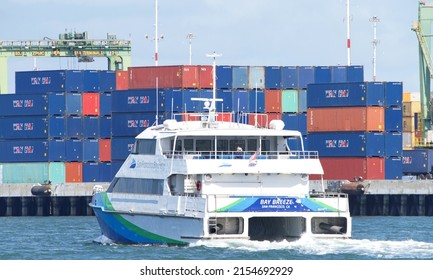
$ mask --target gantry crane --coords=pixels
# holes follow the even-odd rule
[[[418,20],[412,23],[412,29],[416,34],[418,39],[419,45],[420,92],[421,102],[421,113],[423,138],[426,139],[426,132],[432,129],[432,116],[433,110],[431,102],[431,93],[430,83],[433,78],[433,68],[431,52],[431,44],[433,16],[433,4],[426,4],[425,2],[419,1],[418,16]]]
[[[124,70],[131,65],[131,42],[128,40],[118,40],[115,35],[108,34],[106,39],[91,40],[87,38],[87,32],[72,32],[59,35],[59,39],[57,40],[46,37],[42,40],[8,41],[0,41],[0,93],[7,93],[8,82],[7,65],[8,58],[37,57],[77,57],[79,62],[89,62],[93,61],[93,57],[106,57],[108,60],[108,70]]]

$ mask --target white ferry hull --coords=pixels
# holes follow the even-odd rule
[[[143,201],[150,201],[149,197],[143,197],[132,203],[129,198],[121,196],[112,197],[103,192],[94,195],[91,206],[94,210],[103,235],[116,243],[134,243],[157,244],[186,245],[205,239],[244,239],[277,241],[298,239],[305,234],[311,234],[315,237],[322,238],[351,238],[351,218],[347,211],[343,211],[347,206],[337,197],[298,198],[292,197],[233,197],[221,199],[216,205],[226,205],[220,208],[211,208],[203,197],[178,197],[178,202],[175,208],[162,210],[162,206],[167,204],[167,197],[161,196],[158,202],[152,202],[155,211],[140,209]],[[233,230],[233,224],[240,220],[238,227]],[[215,231],[210,225],[211,221],[215,221]],[[196,207],[194,211],[187,211],[192,206]],[[155,213],[157,208],[160,213]],[[187,207],[182,209],[182,205]]]

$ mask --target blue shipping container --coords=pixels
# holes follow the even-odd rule
[[[152,125],[155,121],[155,114],[149,113],[113,113],[111,123],[112,121],[112,136],[119,137],[136,136]]]
[[[100,118],[95,116],[84,116],[83,119],[83,137],[86,138],[100,138]]]
[[[15,90],[17,94],[32,94],[37,93],[60,92],[78,92],[82,91],[83,81],[83,72],[79,70],[50,70],[48,71],[24,71],[15,73]]]
[[[263,90],[259,90],[251,89],[249,92],[249,111],[255,113],[264,113],[265,111],[265,95]]]
[[[172,112],[176,113],[183,112],[184,108],[183,99],[183,93],[182,89],[165,89],[164,107],[166,112]]]
[[[83,142],[83,161],[85,162],[89,161],[94,162],[98,162],[99,160],[99,140],[97,139],[85,139],[81,142]]]
[[[48,134],[48,121],[46,117],[36,116],[22,116],[20,117],[15,116],[11,117],[6,117],[0,118],[0,138],[7,139],[18,139],[41,138],[47,138]]]
[[[116,88],[116,76],[115,71],[109,70],[100,70],[99,73],[99,91],[102,92],[111,92],[115,90]]]
[[[385,180],[399,180],[401,179],[403,174],[402,159],[401,157],[386,157],[385,160]]]
[[[346,83],[347,81],[347,66],[331,66],[331,82],[334,83]]]
[[[162,95],[165,91],[164,90],[148,89],[134,89],[132,90],[128,90],[114,91],[111,96],[112,108],[112,112],[118,113],[147,112],[164,111],[164,100]],[[166,109],[169,110],[170,107]]]
[[[298,112],[307,112],[307,90],[304,89],[300,89],[298,95]]]
[[[78,139],[67,139],[69,140],[65,140],[66,156],[66,161],[71,162],[82,162],[83,158],[83,145],[82,140]]]
[[[0,141],[0,151],[2,151],[0,154],[0,162],[8,163],[9,162],[40,162],[47,161],[48,155],[48,144],[47,140],[37,139],[28,139],[26,140],[8,140]]]
[[[265,88],[268,89],[281,89],[281,67],[277,66],[266,66],[265,69]],[[254,87],[249,87],[252,88]]]
[[[347,67],[347,82],[363,82],[364,80],[364,70],[363,66],[359,65],[353,65]]]
[[[328,132],[324,133],[308,133],[309,149],[318,151],[320,157],[383,157],[385,153],[385,138],[383,133],[357,132]]]
[[[111,116],[101,116],[99,120],[99,136],[100,138],[105,139],[111,138]]]
[[[7,94],[0,94],[0,116],[5,116],[44,115],[48,115],[48,99],[47,95],[29,95]]]
[[[316,66],[314,69],[314,79],[315,83],[330,83],[331,81],[331,68],[328,66]]]
[[[304,89],[306,89],[308,85],[314,83],[314,67],[310,66],[300,66],[299,69],[299,88]]]
[[[402,133],[400,132],[385,132],[385,156],[390,157],[401,157],[402,155],[402,148],[403,144]]]
[[[386,107],[385,110],[385,131],[390,131],[401,132],[403,127],[402,125],[403,115],[402,107]]]
[[[49,148],[48,155],[48,161],[53,162],[62,162],[66,161],[66,144],[65,140],[59,139],[55,139],[57,140],[49,140],[48,143]]]
[[[82,113],[82,97],[81,93],[66,93],[66,107],[65,114],[68,115],[81,115]]]
[[[216,87],[219,89],[231,89],[233,86],[233,67],[231,66],[216,66]]]
[[[111,157],[112,161],[117,161],[115,160],[121,161],[125,160],[133,150],[135,141],[135,137],[113,137],[111,140]]]
[[[111,162],[102,162],[104,163],[99,163],[100,167],[100,182],[111,182],[114,176],[112,176],[112,166]]]
[[[200,93],[198,89],[185,89],[181,92],[183,92],[183,112],[198,112],[203,106],[203,102],[201,101],[191,100],[194,98],[198,98],[200,97]]]
[[[64,116],[49,116],[48,119],[48,137],[51,138],[62,138],[66,137],[67,133],[66,126],[66,120]]]
[[[110,93],[101,93],[100,96],[100,116],[110,116],[112,112],[112,104],[111,106],[112,98],[112,94]]]
[[[402,167],[404,175],[416,175],[432,173],[433,169],[432,170],[433,164],[433,150],[427,149],[416,149],[412,150],[402,150]]]
[[[100,75],[98,70],[84,70],[83,73],[83,82],[82,91],[85,92],[99,92],[100,84]]]
[[[50,115],[61,115],[65,114],[66,110],[66,98],[64,93],[48,93],[48,113]]]
[[[307,128],[306,113],[297,114],[291,113],[283,113],[281,119],[284,123],[285,124],[284,129],[285,130],[293,130],[300,131],[302,135],[307,135]]]
[[[286,66],[281,68],[281,88],[284,89],[295,89],[299,88],[299,68],[295,66]]]
[[[101,178],[101,166],[103,166],[99,163],[93,162],[85,162],[87,163],[83,163],[83,182],[102,182],[100,178]]]
[[[69,116],[67,117],[66,118],[66,137],[69,138],[82,138],[83,136],[83,123],[82,125],[83,120],[82,117],[78,116]]]
[[[232,86],[234,89],[247,89],[248,87],[248,66],[233,66],[232,69],[233,73]]]
[[[248,90],[233,90],[233,102],[232,100],[233,107],[233,111],[236,112],[249,112],[249,101]]]
[[[388,106],[402,106],[403,92],[403,87],[402,82],[386,82],[385,85],[385,105]]]
[[[309,84],[307,91],[307,105],[312,108],[329,107],[340,107],[363,106],[383,106],[384,102],[384,98],[383,83],[370,83],[340,83],[318,84]]]

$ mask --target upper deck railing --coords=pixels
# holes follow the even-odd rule
[[[183,152],[179,151],[174,152],[170,151],[162,153],[168,158],[181,159],[208,160],[222,159],[227,160],[265,160],[288,159],[318,159],[318,151],[262,151],[260,152],[250,151],[187,151]]]

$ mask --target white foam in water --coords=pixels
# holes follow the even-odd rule
[[[299,240],[293,241],[270,242],[266,241],[234,240],[212,240],[200,241],[190,246],[204,246],[212,248],[223,248],[250,251],[290,250],[297,252],[303,255],[314,255],[318,256],[329,255],[346,255],[361,256],[366,258],[381,259],[430,259],[433,251],[433,243],[429,243],[411,240],[399,241],[374,240],[362,239],[320,239],[309,236],[302,236]]]

